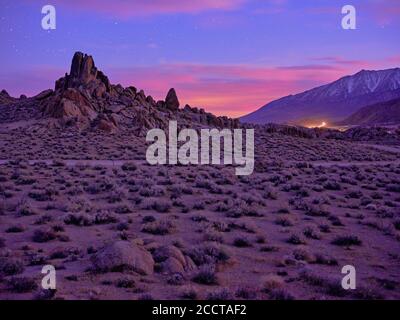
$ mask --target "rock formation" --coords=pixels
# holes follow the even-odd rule
[[[206,112],[202,109],[192,108],[187,104],[183,110],[179,108],[180,104],[175,89],[171,88],[168,92],[165,100],[155,101],[152,96],[146,96],[144,91],[131,86],[125,88],[119,84],[113,85],[102,71],[98,70],[92,56],[77,51],[73,57],[69,73],[56,81],[54,90],[46,90],[31,98],[21,99],[11,98],[5,90],[0,93],[0,103],[8,104],[14,101],[22,101],[26,104],[38,106],[44,117],[58,119],[61,125],[74,124],[81,130],[89,129],[106,131],[111,133],[128,128],[134,128],[138,135],[144,135],[150,128],[168,128],[168,120],[177,120],[182,127],[188,126],[195,127],[238,127],[238,121],[224,117],[218,117]]]
[[[92,256],[91,260],[94,270],[101,272],[109,272],[127,270],[131,270],[144,275],[149,275],[153,273],[154,265],[154,261],[151,254],[143,248],[135,244],[128,241],[116,241],[105,246]]]
[[[174,88],[171,88],[168,93],[165,100],[165,104],[168,109],[174,111],[178,110],[180,104],[175,90]]]
[[[76,52],[73,57],[69,76],[68,74],[56,81],[55,90],[73,88],[83,90],[90,96],[96,98],[102,98],[106,92],[111,93],[111,86],[107,77],[100,71],[96,67],[92,56],[87,55],[80,52]]]

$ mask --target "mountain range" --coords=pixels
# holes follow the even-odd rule
[[[306,125],[310,123],[318,123],[325,122],[329,124],[335,122],[343,120],[359,110],[361,108],[370,105],[377,104],[392,100],[400,97],[400,68],[375,71],[371,71],[363,70],[353,75],[344,77],[329,84],[325,85],[294,95],[290,95],[271,102],[257,110],[241,118],[241,122],[261,124],[270,122],[275,123],[293,124]]]

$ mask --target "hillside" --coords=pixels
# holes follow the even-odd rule
[[[388,101],[396,98],[400,98],[400,68],[377,71],[369,71],[363,70],[352,76],[347,76],[329,84],[309,90],[299,94],[287,96],[269,103],[256,111],[241,118],[241,122],[256,123],[260,124],[270,122],[306,125],[311,122],[318,123],[324,121],[329,123],[341,120],[355,112],[361,107],[372,104]]]
[[[381,125],[400,124],[400,99],[395,99],[387,102],[370,105],[362,108],[344,120],[337,123],[339,125]]]

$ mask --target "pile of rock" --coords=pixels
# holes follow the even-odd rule
[[[187,105],[180,110],[180,103],[174,88],[170,89],[167,94],[165,100],[155,101],[152,96],[146,96],[143,90],[138,90],[132,86],[125,88],[118,84],[116,85],[111,84],[107,76],[96,67],[92,57],[77,51],[72,60],[70,73],[56,81],[54,90],[46,90],[35,97],[36,101],[40,104],[43,114],[47,116],[60,119],[65,122],[73,119],[82,126],[112,132],[122,127],[136,127],[138,134],[145,134],[149,128],[166,128],[169,120],[177,120],[184,125],[196,123],[196,124],[206,126],[235,128],[239,126],[238,120],[234,120],[227,117],[217,117],[201,109],[193,108]]]

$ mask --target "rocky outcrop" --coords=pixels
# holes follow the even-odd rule
[[[145,135],[149,128],[168,128],[168,120],[176,120],[184,127],[190,126],[195,127],[225,127],[234,128],[239,126],[239,121],[225,117],[217,117],[200,109],[186,105],[184,109],[179,109],[180,103],[176,91],[172,88],[168,91],[165,101],[160,100],[156,102],[152,96],[146,96],[145,92],[132,86],[125,88],[119,84],[115,85],[111,84],[108,78],[96,67],[92,56],[77,51],[73,57],[69,74],[56,81],[55,90],[47,90],[34,97],[45,116],[61,119],[60,123],[77,124],[81,130],[88,128],[112,133],[124,128],[134,128],[138,135]]]
[[[99,114],[93,123],[93,126],[99,130],[111,133],[116,131],[118,126],[118,122],[115,116],[111,114],[112,115],[103,114]]]
[[[143,275],[149,275],[153,273],[154,265],[154,261],[151,254],[143,248],[129,241],[116,241],[116,242],[106,245],[91,257],[91,261],[93,265],[93,270],[100,272],[120,272],[126,270],[134,271]]]
[[[165,104],[166,108],[172,111],[174,111],[178,110],[180,105],[176,92],[174,88],[171,88],[168,92],[168,93],[165,100]]]
[[[75,118],[81,123],[90,124],[93,120],[97,119],[99,114],[103,113],[104,107],[107,103],[106,98],[111,95],[112,89],[111,85],[107,77],[100,71],[96,67],[92,56],[77,52],[73,57],[69,74],[68,74],[56,81],[55,87],[55,91],[51,93],[48,91],[42,93],[35,98],[41,101],[42,110],[44,114],[53,117],[62,119]],[[114,124],[105,124],[107,118],[97,121],[101,123],[100,128],[105,128],[106,131],[110,131]]]
[[[74,88],[78,88],[82,90],[86,90],[89,95],[95,97],[99,98],[103,96],[106,92],[111,93],[111,86],[109,81],[107,77],[100,71],[96,67],[92,56],[87,55],[80,52],[76,52],[73,57],[69,76],[68,73],[62,78],[57,81],[55,86],[55,90],[62,89]]]
[[[97,113],[89,98],[84,95],[80,90],[72,88],[67,89],[53,94],[46,99],[43,99],[41,103],[42,107],[42,111],[47,115],[55,118],[59,118],[63,119],[68,118],[75,117],[82,121],[85,120],[91,121],[97,117]]]

